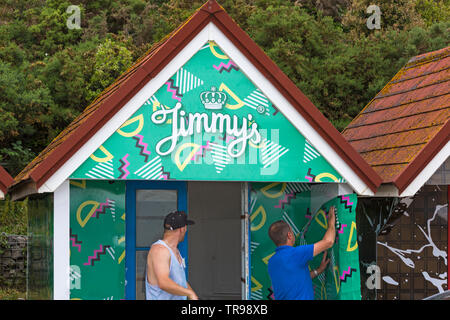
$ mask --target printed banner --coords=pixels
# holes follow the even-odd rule
[[[355,216],[357,201],[357,194],[351,194],[338,196],[324,203],[314,213],[310,211],[312,199],[311,185],[300,183],[251,183],[250,217],[251,221],[251,299],[256,300],[274,299],[270,278],[267,269],[268,261],[274,253],[276,247],[268,235],[268,230],[271,224],[278,220],[284,220],[290,225],[296,237],[296,245],[310,244],[315,243],[322,239],[328,227],[327,220],[327,214],[331,206],[335,206],[337,210],[336,239],[334,246],[328,250],[327,256],[330,260],[326,270],[313,280],[314,296],[316,300],[344,300],[361,299],[359,258]],[[323,254],[318,254],[309,264],[310,269],[316,269],[320,264]]]
[[[117,300],[125,298],[125,181],[104,181],[70,180],[70,299],[95,300]]]
[[[287,181],[310,182],[345,182],[342,177],[286,118],[270,100],[214,42],[208,42],[152,96],[72,174],[71,178],[82,179],[204,180],[227,181]]]

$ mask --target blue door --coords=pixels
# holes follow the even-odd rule
[[[162,238],[163,230],[163,222],[165,215],[171,211],[180,210],[187,211],[187,197],[186,182],[162,181],[127,181],[126,186],[126,280],[125,288],[127,300],[141,300],[145,299],[145,275],[147,255],[152,243]],[[188,250],[186,233],[185,239],[178,247],[182,256],[186,261],[186,267],[188,261],[187,256]]]

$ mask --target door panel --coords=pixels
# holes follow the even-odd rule
[[[241,299],[241,223],[240,219],[241,213],[241,184],[229,182],[188,182],[188,194],[190,218],[194,220],[196,224],[191,227],[189,237],[189,262],[190,266],[189,273],[190,284],[201,299]]]
[[[145,275],[147,255],[151,245],[157,240],[162,238],[164,217],[171,211],[180,210],[186,211],[186,185],[184,182],[136,181],[128,181],[126,187],[126,211],[126,290],[126,298],[133,300],[145,300]],[[182,256],[186,258],[187,252],[187,236],[184,241],[180,243],[178,247]]]

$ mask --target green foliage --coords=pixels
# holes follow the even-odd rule
[[[28,223],[27,212],[27,205],[28,199],[21,201],[11,201],[8,196],[5,200],[0,201],[0,233],[19,235],[27,235],[27,227]]]
[[[427,25],[430,26],[435,23],[444,22],[450,21],[450,0],[417,0],[415,4],[417,12],[419,13]]]
[[[26,298],[26,290],[22,290],[14,288],[8,287],[0,287],[0,300],[25,300]]]
[[[26,166],[62,130],[107,87],[154,43],[160,40],[175,29],[207,0],[126,0],[122,1],[104,0],[1,0],[0,5],[0,161],[13,176]],[[340,131],[354,117],[412,56],[449,46],[449,0],[377,0],[381,13],[381,30],[369,30],[366,26],[366,8],[373,3],[369,0],[303,0],[218,0],[236,22],[245,30]],[[68,5],[79,5],[81,12],[81,29],[68,30],[66,22],[70,14],[66,12]]]
[[[91,79],[89,85],[89,99],[92,100],[99,94],[126,70],[133,62],[132,54],[122,42],[115,41],[108,38],[100,44],[95,55],[95,62]]]

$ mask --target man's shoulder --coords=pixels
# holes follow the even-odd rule
[[[168,248],[162,244],[160,243],[154,243],[151,247],[149,251],[149,254],[152,256],[170,256],[170,252]]]

